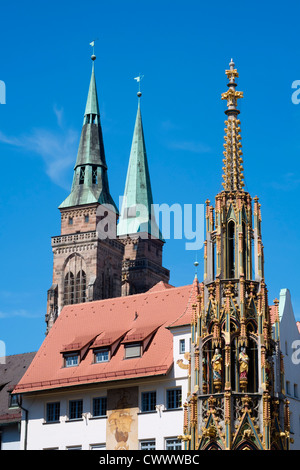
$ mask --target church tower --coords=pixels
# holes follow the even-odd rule
[[[122,296],[145,292],[160,281],[168,283],[170,274],[168,270],[162,267],[162,255],[164,240],[156,222],[153,206],[153,200],[147,156],[142,122],[140,100],[142,93],[138,91],[138,106],[131,149],[124,194],[118,229],[118,237],[124,244],[125,249],[122,270]]]
[[[188,399],[184,406],[184,433],[182,437],[186,449],[201,450],[219,449],[236,450],[244,449],[263,450],[289,448],[289,403],[285,400],[283,363],[279,347],[278,322],[278,312],[273,334],[268,303],[268,295],[264,274],[264,259],[261,228],[261,212],[258,198],[254,197],[254,207],[249,193],[244,190],[244,183],[240,120],[236,101],[243,97],[243,93],[236,90],[238,73],[232,60],[226,74],[229,82],[227,91],[221,95],[227,102],[223,167],[223,190],[215,197],[215,209],[206,201],[206,240],[204,246],[204,280],[200,287],[200,294],[193,308],[191,327],[191,349],[189,361],[190,370]],[[278,300],[274,300],[275,305],[278,311]]]
[[[70,195],[58,206],[61,214],[61,234],[52,238],[53,262],[53,283],[48,292],[48,296],[46,320],[48,332],[64,305],[114,297],[121,295],[121,273],[124,248],[123,244],[117,240],[116,233],[118,210],[110,194],[100,117],[94,66],[96,57],[93,53],[92,57],[93,65],[83,124]],[[99,224],[103,224],[109,213],[110,231],[114,236],[103,236],[103,229],[100,237]]]

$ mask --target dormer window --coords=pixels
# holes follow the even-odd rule
[[[99,363],[108,362],[109,360],[109,349],[107,348],[102,348],[104,349],[95,350],[95,363]]]
[[[73,367],[78,366],[79,362],[79,355],[76,353],[69,353],[71,354],[66,354],[64,355],[65,361],[65,367]]]
[[[133,358],[137,357],[141,357],[142,350],[141,345],[141,343],[131,343],[129,344],[125,344],[125,359]]]

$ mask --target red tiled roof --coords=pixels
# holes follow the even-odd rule
[[[189,324],[191,323],[192,313],[193,310],[192,307],[195,303],[196,305],[198,295],[200,294],[199,289],[199,283],[197,277],[195,277],[192,285],[190,291],[190,295],[187,303],[186,308],[178,318],[168,326],[173,327]]]
[[[148,292],[157,292],[166,289],[174,288],[175,287],[163,281],[161,281],[156,284],[150,289],[149,288]]]
[[[176,325],[185,324],[189,321],[191,304],[197,289],[195,281],[192,286],[174,287],[159,286],[146,293],[68,306],[64,307],[58,318],[49,332],[29,368],[14,390],[19,393],[63,387],[78,384],[82,384],[165,374],[169,371],[173,363],[173,335],[167,328],[175,321]],[[78,366],[72,367],[63,367],[63,360],[61,352],[66,345],[71,345],[75,343],[86,344],[89,339],[94,338],[85,352]],[[140,342],[152,335],[151,340],[141,357],[128,359],[124,359],[124,346],[121,338],[133,338],[135,334],[139,334]],[[115,348],[111,358],[108,362],[94,364],[93,351],[94,344],[101,344],[101,339],[107,339],[106,344],[120,339],[119,347]]]

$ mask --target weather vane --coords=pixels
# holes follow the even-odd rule
[[[94,54],[94,50],[95,42],[98,38],[94,39],[90,44],[90,46],[93,48],[93,52],[91,57],[93,61],[96,59],[96,55]]]
[[[142,94],[140,88],[140,83],[144,76],[144,75],[139,74],[138,76],[133,79],[136,80],[139,85],[139,89],[137,95],[140,98]]]

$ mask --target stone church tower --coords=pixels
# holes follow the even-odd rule
[[[285,398],[283,361],[280,352],[278,331],[278,300],[274,301],[277,311],[273,334],[268,301],[268,295],[264,274],[264,257],[261,230],[261,213],[258,198],[254,197],[254,207],[249,193],[244,190],[239,112],[236,101],[244,95],[236,90],[238,73],[232,60],[226,74],[229,81],[227,92],[222,94],[222,99],[227,101],[225,128],[223,183],[224,190],[215,197],[215,210],[207,200],[206,217],[206,230],[207,236],[204,249],[204,280],[200,287],[200,294],[193,310],[191,329],[192,346],[189,361],[189,392],[185,408],[183,441],[187,450],[252,450],[289,449],[289,407]]]
[[[110,194],[96,85],[94,65],[95,55],[92,55],[93,65],[83,124],[70,195],[58,206],[61,214],[61,234],[52,238],[53,262],[53,278],[52,285],[48,292],[46,321],[48,333],[64,305],[73,304],[145,292],[160,281],[169,282],[169,271],[162,267],[162,253],[164,242],[152,212],[153,201],[140,108],[140,91],[139,100],[120,221],[118,225],[118,209]]]
[[[48,332],[64,305],[114,297],[121,295],[121,275],[124,246],[116,237],[116,230],[118,210],[111,196],[108,182],[107,169],[100,118],[94,67],[95,55],[92,55],[93,65],[84,118],[71,191],[70,195],[65,199],[59,207],[61,215],[61,234],[52,238],[53,262],[53,282],[48,294],[46,321]],[[100,237],[98,229],[101,223],[109,213],[114,237]]]
[[[143,129],[140,104],[141,92],[138,92],[138,106],[131,149],[120,219],[118,226],[118,238],[123,241],[125,249],[122,271],[122,295],[127,295],[145,292],[160,281],[168,283],[170,275],[169,271],[162,266],[162,256],[164,240],[156,222],[153,207],[153,198]]]

